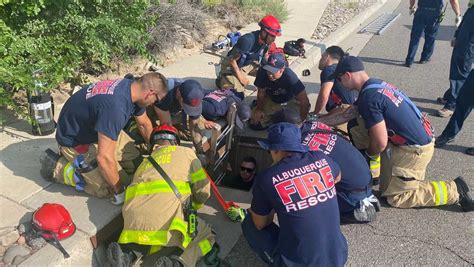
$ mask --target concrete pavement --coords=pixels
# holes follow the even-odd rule
[[[89,238],[98,232],[105,225],[120,214],[120,208],[114,206],[107,200],[102,200],[79,193],[71,188],[46,181],[39,174],[39,157],[46,148],[57,150],[53,135],[38,137],[30,135],[31,127],[24,121],[15,119],[6,111],[2,111],[7,119],[0,131],[0,227],[7,226],[16,226],[19,222],[29,221],[34,210],[46,202],[55,202],[63,204],[70,212],[77,226],[76,234],[63,242],[64,247],[71,255],[70,259],[64,260],[61,253],[56,249],[48,245],[23,262],[23,266],[64,265],[76,266],[99,265],[104,256],[103,249],[98,250],[94,253]],[[289,18],[287,22],[282,25],[284,36],[277,40],[278,46],[283,46],[284,41],[301,37],[309,40],[329,0],[288,0]],[[214,88],[215,75],[214,65],[220,61],[218,56],[202,53],[185,59],[160,70],[164,74],[169,77],[173,76],[198,79],[205,87]],[[223,256],[228,254],[240,236],[240,226],[228,220],[217,205],[213,198],[202,211],[203,217],[215,227]],[[223,189],[223,194],[247,208],[250,201],[250,194],[239,191]],[[252,24],[242,30],[243,33],[258,29],[257,24]],[[57,109],[56,115],[60,114]]]
[[[376,221],[367,225],[343,225],[342,230],[349,243],[349,257],[347,265],[356,266],[403,266],[407,265],[450,266],[472,266],[474,262],[473,252],[474,242],[474,214],[461,212],[460,206],[434,208],[402,209],[390,208],[385,203]],[[449,63],[452,49],[448,44],[454,32],[454,14],[449,6],[447,14],[441,26],[432,61],[425,65],[415,64],[409,69],[402,66],[408,49],[409,36],[413,18],[408,15],[408,1],[388,1],[384,7],[360,26],[364,26],[381,13],[402,13],[401,17],[380,36],[357,34],[358,29],[338,45],[345,49],[353,47],[350,53],[361,57],[369,74],[392,83],[405,91],[421,110],[428,113],[438,136],[449,120],[432,116],[436,109],[443,107],[435,102],[436,97],[440,96],[448,85]],[[457,138],[456,142],[441,149],[435,149],[435,153],[427,171],[427,180],[450,180],[461,174],[474,189],[474,166],[472,157],[462,153],[465,148],[474,145],[474,118],[472,114],[465,122],[464,128]],[[257,262],[261,263],[248,246],[242,237],[226,260],[236,266],[244,266]],[[319,90],[319,71],[316,67],[311,70],[311,76],[302,78],[307,86],[317,89],[311,92],[314,98]],[[462,11],[466,10],[468,0],[460,0]],[[417,58],[421,52],[419,47]]]

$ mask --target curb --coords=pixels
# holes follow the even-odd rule
[[[319,43],[315,43],[307,50],[306,54],[306,58],[298,58],[289,64],[289,66],[300,78],[303,70],[312,68],[318,64],[320,57],[322,53],[328,46],[333,45],[337,45],[346,38],[359,27],[361,26],[364,21],[370,17],[383,6],[389,0],[380,0],[375,3],[357,15],[353,18],[341,28],[332,33],[326,38]]]

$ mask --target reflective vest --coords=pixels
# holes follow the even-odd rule
[[[177,198],[170,187],[148,160],[143,161],[136,171],[131,185],[126,189],[125,200],[122,210],[124,221],[124,227],[119,239],[118,243],[134,243],[153,246],[151,252],[155,251],[162,246],[177,246],[185,249],[192,240],[188,233],[188,226],[183,214],[184,203],[188,203],[192,197],[193,206],[199,208],[210,195],[210,189],[206,174],[192,149],[179,146],[163,146],[155,150],[151,155],[173,181],[182,196],[181,201]],[[207,240],[200,242],[201,251],[204,255],[212,248]]]

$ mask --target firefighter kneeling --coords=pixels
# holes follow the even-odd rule
[[[126,190],[122,212],[124,220],[124,228],[117,243],[113,243],[109,246],[108,253],[109,263],[113,266],[130,266],[135,257],[145,256],[143,264],[153,263],[157,266],[195,266],[197,261],[202,258],[207,266],[218,266],[222,263],[218,256],[219,248],[215,241],[215,236],[210,226],[204,221],[197,217],[197,209],[204,204],[210,195],[210,187],[207,175],[192,149],[180,146],[177,131],[174,127],[165,124],[154,129],[150,140],[152,147],[152,154],[143,161],[136,171],[131,184]]]

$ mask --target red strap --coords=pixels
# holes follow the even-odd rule
[[[330,93],[330,98],[333,103],[334,101],[334,104],[338,106],[342,104],[342,98],[341,98],[336,94],[333,92]]]
[[[88,144],[84,144],[82,145],[78,145],[75,147],[73,148],[80,154],[84,154],[88,152],[89,148],[90,145]]]
[[[393,134],[393,135],[388,137],[391,142],[396,145],[402,146],[403,145],[407,145],[407,139],[403,137],[402,136],[397,134]]]

